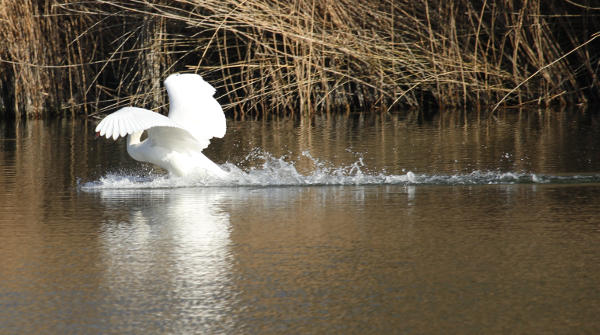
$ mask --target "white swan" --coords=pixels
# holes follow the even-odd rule
[[[227,173],[203,154],[202,150],[208,146],[212,137],[222,138],[226,131],[226,120],[221,107],[214,97],[215,89],[198,74],[172,74],[164,82],[169,98],[170,105],[168,117],[145,109],[134,107],[125,107],[105,117],[98,125],[95,130],[101,136],[116,139],[127,134],[127,150],[132,159],[157,165],[177,176],[186,176],[192,174],[222,178],[226,177]],[[147,131],[147,138],[141,141],[141,137],[144,131]]]

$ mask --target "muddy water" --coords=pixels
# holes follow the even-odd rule
[[[368,118],[321,118],[311,122],[277,121],[229,121],[227,137],[212,144],[206,153],[232,175],[229,181],[184,180],[169,178],[163,171],[130,160],[123,143],[94,138],[92,122],[77,121],[31,122],[17,126],[0,123],[0,334],[55,333],[118,334],[137,333],[523,333],[594,333],[600,330],[597,312],[600,308],[600,119],[588,115],[568,116],[558,113],[552,115],[504,116],[490,122],[463,122],[459,116],[419,123],[402,117]]]

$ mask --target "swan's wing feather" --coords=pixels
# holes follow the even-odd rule
[[[128,129],[132,129],[131,128],[128,123],[128,120],[124,119],[120,119],[122,120],[119,120],[120,131],[119,135],[122,137],[124,137],[127,135],[128,131]]]
[[[175,74],[168,77],[165,81],[165,86],[168,92],[170,105],[169,118],[185,129],[203,145],[208,146],[211,138],[216,137],[221,138],[225,135],[226,129],[226,121],[225,116],[221,107],[217,100],[213,97],[215,91],[214,87],[202,79],[201,75],[193,74]]]
[[[200,153],[204,148],[208,146],[208,141],[205,143],[201,143],[185,129],[177,127],[159,126],[148,129],[148,140],[151,141],[152,146],[157,146],[173,151],[183,153],[192,153],[190,152]]]
[[[167,117],[158,113],[156,113],[146,109],[134,107],[124,107],[117,111],[106,116],[98,125],[95,130],[103,137],[117,139],[118,137],[137,132],[146,130],[153,127],[178,127],[178,125]]]

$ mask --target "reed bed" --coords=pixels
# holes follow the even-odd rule
[[[592,1],[538,0],[486,0],[476,3],[465,0],[285,0],[148,0],[65,2],[57,0],[4,0],[0,5],[0,68],[2,103],[0,110],[4,117],[39,116],[54,114],[98,115],[129,104],[160,110],[166,103],[161,81],[175,71],[199,73],[217,87],[218,99],[229,113],[238,117],[289,114],[308,116],[318,113],[343,112],[377,112],[465,108],[487,111],[500,107],[548,106],[554,104],[585,104],[600,97],[598,78],[599,54],[600,8],[591,6]]]

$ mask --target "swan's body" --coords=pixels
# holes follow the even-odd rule
[[[226,121],[221,107],[214,97],[215,89],[198,75],[194,74],[173,74],[168,77],[164,83],[168,93],[170,105],[168,117],[145,109],[134,107],[125,107],[105,117],[95,129],[102,136],[115,139],[127,135],[127,151],[132,158],[139,161],[152,163],[168,170],[172,175],[185,176],[193,174],[222,178],[226,177],[227,173],[203,154],[202,150],[208,146],[212,137],[224,137],[226,130]],[[147,138],[141,141],[141,137],[144,131],[147,131]]]

